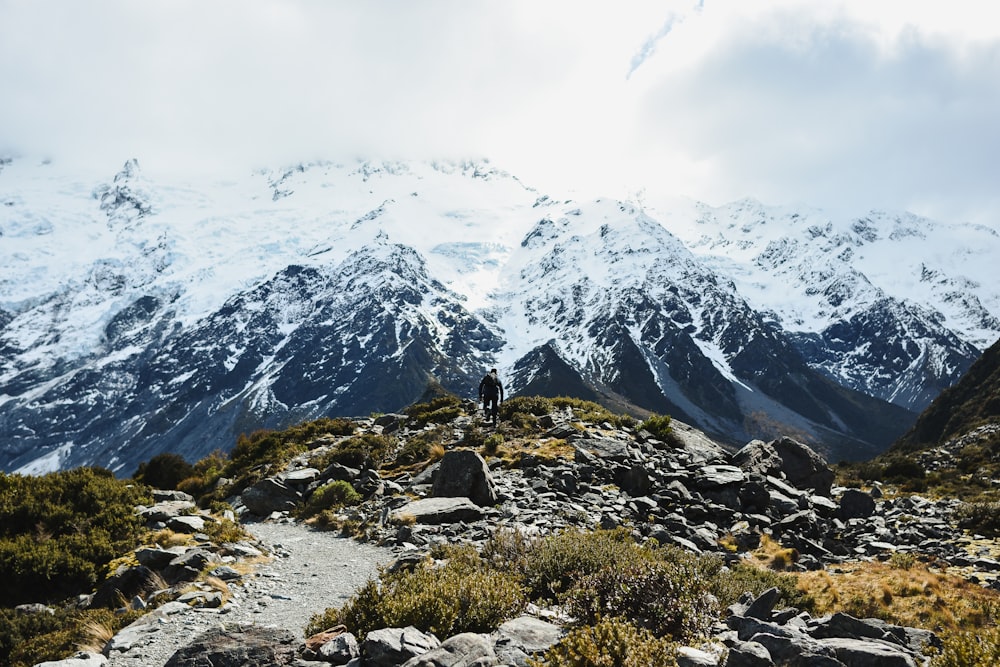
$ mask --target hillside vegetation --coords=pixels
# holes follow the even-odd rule
[[[570,633],[537,664],[564,667],[610,664],[674,664],[676,644],[698,642],[742,595],[777,588],[782,603],[815,614],[842,612],[940,632],[946,643],[934,659],[934,667],[983,667],[997,664],[1000,594],[945,570],[917,554],[897,554],[887,559],[863,559],[840,567],[808,572],[791,569],[796,551],[767,538],[737,563],[725,556],[731,545],[720,540],[717,553],[696,554],[652,540],[640,543],[626,526],[604,530],[567,529],[533,538],[499,530],[480,547],[459,544],[436,546],[427,560],[388,573],[364,585],[341,607],[308,610],[311,632],[343,624],[356,633],[387,626],[411,625],[446,637],[463,631],[488,632],[532,605],[562,609],[575,619]],[[93,591],[111,563],[151,537],[132,510],[148,500],[148,485],[186,490],[204,507],[223,510],[244,489],[287,468],[295,460],[318,469],[329,466],[376,468],[383,479],[422,471],[444,454],[445,445],[473,450],[500,466],[515,466],[526,460],[556,460],[574,455],[565,440],[545,436],[548,415],[560,411],[574,415],[574,427],[642,430],[671,447],[674,436],[670,417],[655,415],[640,423],[590,402],[569,398],[515,397],[502,404],[500,427],[487,431],[472,425],[455,444],[454,420],[469,417],[470,404],[447,394],[406,408],[404,422],[415,427],[407,438],[358,430],[358,421],[344,418],[314,420],[281,431],[261,431],[241,436],[230,454],[218,452],[192,464],[174,455],[160,455],[140,466],[134,480],[116,480],[108,471],[86,468],[34,478],[0,475],[0,576],[17,584],[4,589],[0,659],[19,666],[75,647],[88,622],[118,628],[131,617],[108,617],[107,610],[75,610],[71,597]],[[312,525],[364,537],[364,525],[344,518],[343,509],[363,502],[355,484],[335,480],[317,489],[291,513]],[[921,462],[914,452],[893,452],[882,460],[840,470],[843,480],[866,486],[878,476],[888,493],[905,493],[932,475],[910,475]],[[949,477],[955,495],[977,498],[986,495],[971,474]],[[9,607],[25,602],[59,603],[54,615],[18,615]]]
[[[920,492],[937,497],[955,497],[967,501],[964,513],[963,527],[995,535],[1000,531],[1000,340],[982,355],[958,384],[943,392],[918,419],[914,426],[885,453],[868,462],[840,465],[839,469],[844,483],[863,484],[882,482],[897,486],[906,491]]]

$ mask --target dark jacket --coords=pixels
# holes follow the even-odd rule
[[[503,386],[499,379],[494,375],[488,373],[481,381],[479,387],[479,395],[481,398],[492,399],[498,397],[501,402],[503,399]]]

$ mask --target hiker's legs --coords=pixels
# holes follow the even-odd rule
[[[494,396],[491,400],[491,410],[489,411],[493,422],[496,423],[498,415],[498,397]]]

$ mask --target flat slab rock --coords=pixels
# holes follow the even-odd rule
[[[418,524],[429,524],[455,523],[463,521],[475,521],[484,517],[483,510],[477,505],[467,498],[455,497],[434,497],[414,501],[394,511],[391,518],[395,521],[401,521],[413,516]]]

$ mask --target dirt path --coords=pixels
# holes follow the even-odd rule
[[[303,632],[312,615],[332,606],[339,606],[361,585],[377,572],[377,567],[392,560],[393,554],[390,550],[360,543],[331,533],[315,532],[299,524],[274,524],[260,523],[245,526],[261,541],[272,546],[278,557],[243,579],[243,583],[231,586],[232,602],[221,610],[187,608],[161,617],[152,616],[134,632],[135,637],[127,651],[112,650],[109,661],[111,667],[161,667],[177,649],[188,644],[204,630],[221,624],[228,626],[249,624],[284,628],[304,639]]]

